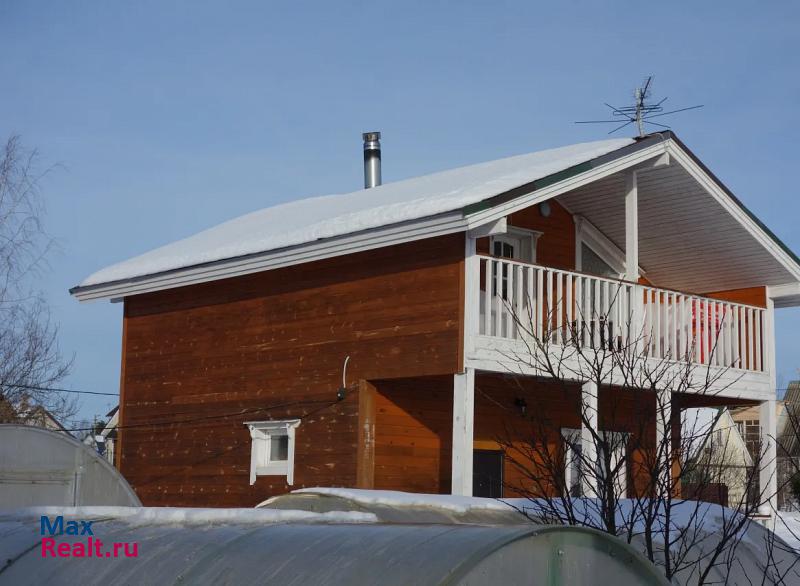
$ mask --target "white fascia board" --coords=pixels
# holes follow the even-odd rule
[[[655,157],[660,157],[664,154],[668,144],[673,142],[669,139],[662,142],[658,142],[648,147],[633,152],[628,155],[613,159],[590,170],[570,177],[542,188],[520,196],[509,201],[469,215],[467,219],[469,228],[471,229],[550,199],[585,185],[599,180],[644,162]]]
[[[414,221],[364,231],[340,237],[273,251],[218,261],[127,280],[75,288],[71,293],[80,301],[107,299],[118,300],[127,296],[218,280],[349,254],[467,230],[463,214],[458,210],[451,212]]]
[[[790,274],[800,281],[800,266],[776,243],[774,239],[761,228],[737,203],[732,200],[721,186],[711,177],[685,152],[680,147],[670,140],[667,147],[674,160],[678,163],[732,216],[755,238],[757,242],[770,252],[775,259],[779,261]]]
[[[773,300],[776,308],[796,307],[800,305],[800,283],[789,283],[784,285],[772,286],[767,287],[767,297]]]

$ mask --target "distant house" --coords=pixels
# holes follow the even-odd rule
[[[689,452],[687,460],[690,472],[684,480],[688,485],[695,484],[704,490],[712,492],[717,490],[720,504],[734,507],[747,502],[748,494],[747,482],[752,472],[753,459],[728,408],[689,408],[683,413],[682,433]],[[697,495],[688,494],[692,490],[686,490],[683,496],[690,498]]]
[[[19,404],[12,404],[8,401],[0,399],[0,415],[2,415],[2,421],[38,427],[70,435],[70,433],[54,415],[44,407],[40,405],[34,405],[26,401],[24,401]]]
[[[778,507],[782,510],[789,508],[795,509],[799,506],[792,498],[789,479],[800,467],[800,440],[797,435],[798,430],[791,422],[792,418],[796,424],[800,424],[800,381],[794,381],[789,383],[783,400],[776,402],[776,435],[778,444],[777,461]],[[759,409],[751,407],[732,408],[732,416],[752,457],[757,458],[762,446],[761,435],[763,431],[761,424],[762,414]]]
[[[124,303],[118,439],[115,444],[120,469],[146,505],[252,506],[271,496],[304,486],[340,486],[470,495],[512,494],[527,481],[495,439],[525,408],[546,414],[561,431],[553,441],[574,438],[576,453],[592,435],[631,438],[639,424],[632,413],[614,429],[604,429],[603,408],[610,400],[626,405],[647,398],[648,417],[655,421],[655,388],[622,395],[612,386],[596,389],[579,375],[568,380],[569,401],[562,401],[554,382],[508,357],[525,349],[525,331],[551,340],[554,351],[576,331],[583,349],[627,346],[626,321],[645,326],[651,363],[680,356],[713,372],[723,390],[713,398],[686,391],[666,397],[672,414],[688,408],[740,404],[761,411],[763,436],[775,436],[775,307],[800,306],[800,260],[670,131],[639,138],[598,141],[498,160],[341,194],[291,202],[257,211],[94,273],[70,291],[80,301],[103,299]],[[642,445],[681,430],[678,417],[640,432]],[[600,418],[582,423],[576,406],[598,394]],[[626,463],[625,485],[636,491],[635,455],[622,450],[614,457]],[[514,321],[511,307],[528,316],[523,324]],[[515,433],[512,441],[524,446],[529,436]],[[774,469],[764,468],[762,476],[774,482]],[[619,319],[603,319],[615,310]]]
[[[106,414],[107,422],[100,428],[88,433],[84,439],[84,444],[90,446],[103,456],[112,466],[116,466],[116,446],[118,419],[118,405]]]

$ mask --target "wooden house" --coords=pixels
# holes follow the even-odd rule
[[[460,494],[513,494],[526,480],[496,440],[520,411],[544,413],[569,435],[586,431],[575,404],[554,381],[513,356],[525,355],[526,337],[547,335],[554,349],[579,330],[583,347],[624,346],[631,316],[648,332],[647,360],[679,362],[680,355],[719,376],[721,390],[713,396],[671,393],[666,405],[675,409],[732,404],[759,405],[765,435],[775,430],[775,308],[800,305],[800,262],[671,131],[639,138],[587,143],[494,161],[337,195],[302,200],[258,211],[97,272],[70,291],[80,301],[106,299],[124,304],[119,423],[116,449],[119,468],[146,505],[249,506],[297,487],[340,486]],[[594,395],[600,415],[587,425],[603,429],[608,401],[624,407],[660,391],[657,384],[639,393],[624,392],[612,385],[598,389],[577,374],[570,382],[572,399]],[[654,439],[675,432],[674,424],[651,426]],[[598,321],[599,313],[620,317]],[[513,316],[529,315],[526,324]]]

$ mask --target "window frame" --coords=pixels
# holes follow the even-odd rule
[[[497,234],[490,236],[489,243],[489,251],[490,255],[494,256],[494,243],[497,241],[506,243],[516,247],[519,245],[519,254],[518,258],[507,259],[535,264],[537,259],[537,241],[543,232],[509,225],[505,233]]]
[[[581,456],[573,454],[582,447],[580,428],[561,428],[564,462],[564,478],[567,489],[570,493],[573,486],[578,487],[578,492],[582,493],[581,472],[580,466]],[[604,437],[610,436],[610,443],[615,449],[612,455],[612,466],[618,469],[614,480],[619,498],[627,498],[627,491],[630,461],[628,451],[628,444],[631,434],[627,432],[600,430]],[[597,466],[604,466],[604,461],[598,455]],[[618,467],[619,462],[623,464]]]
[[[258,476],[285,476],[289,486],[293,485],[296,429],[300,424],[300,419],[276,420],[244,422],[250,432],[251,442],[250,485],[254,484]],[[273,437],[288,437],[287,459],[279,461],[270,461],[271,441]]]

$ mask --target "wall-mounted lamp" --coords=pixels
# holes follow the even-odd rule
[[[527,408],[527,403],[525,399],[523,398],[517,397],[514,401],[514,405],[518,408],[522,416],[525,416]]]

